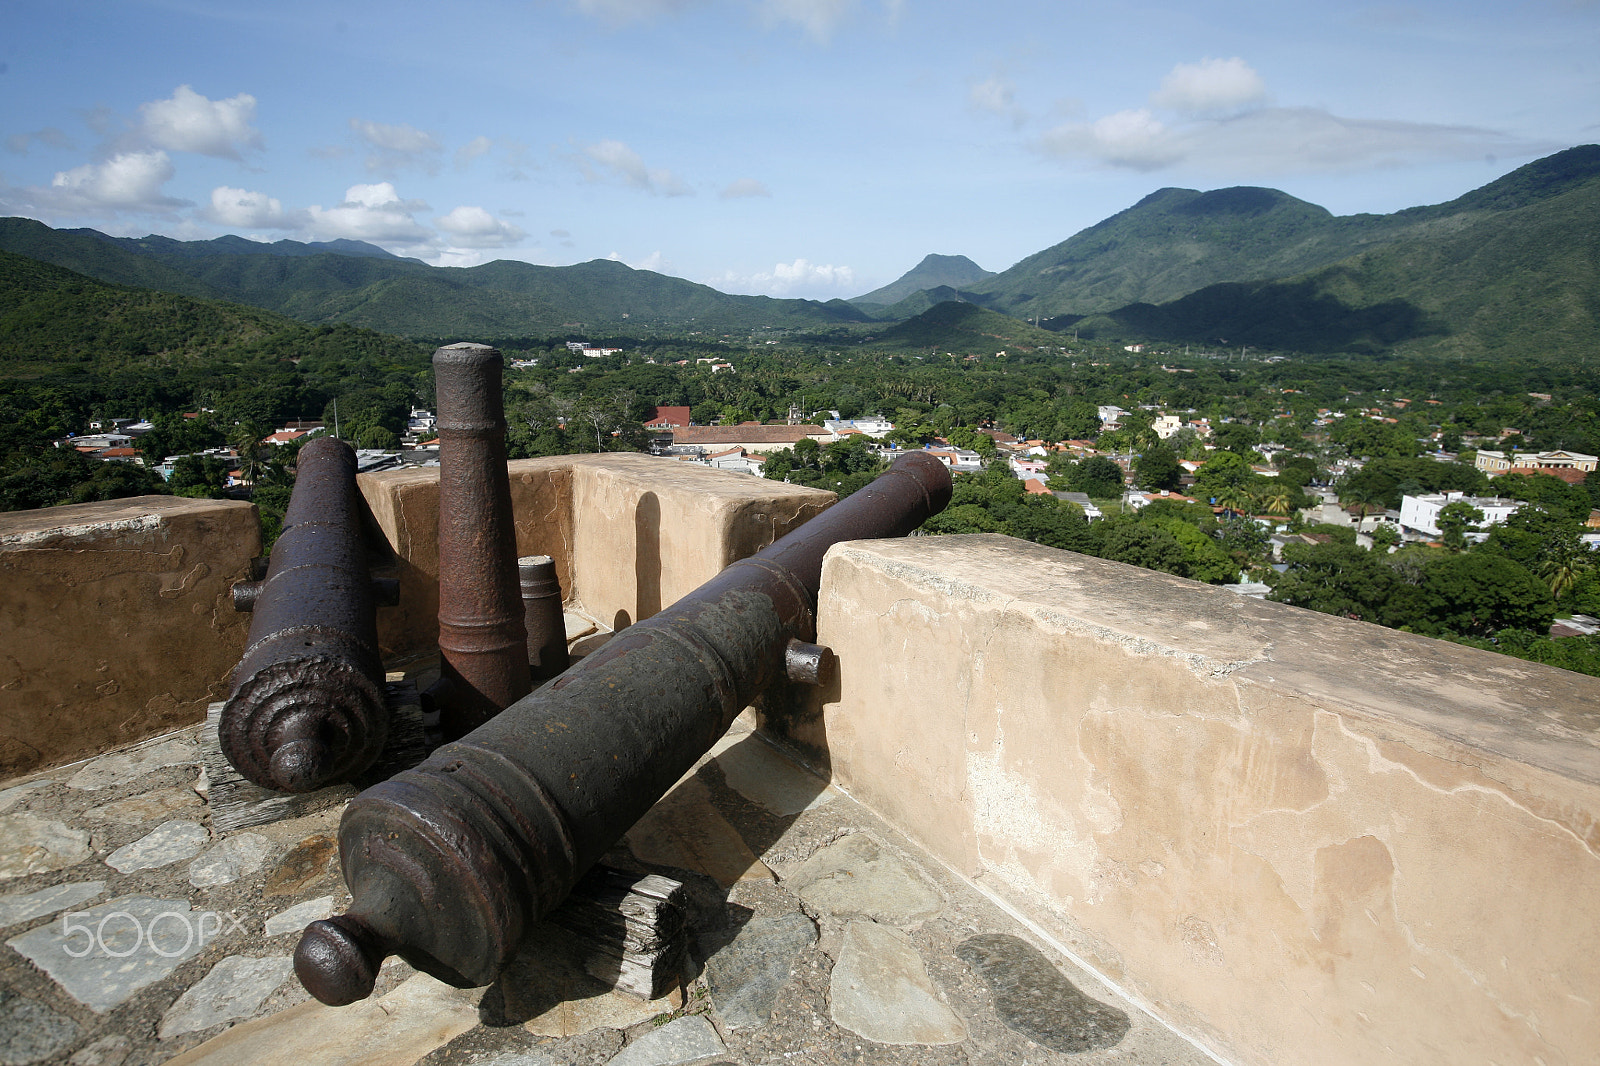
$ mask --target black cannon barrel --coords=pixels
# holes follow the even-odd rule
[[[252,782],[280,791],[303,792],[357,776],[378,757],[388,736],[389,723],[376,630],[376,608],[363,537],[354,451],[338,438],[317,438],[300,449],[296,482],[264,583],[236,600],[253,611],[249,643],[234,676],[233,690],[222,711],[219,744],[230,763]]]
[[[446,739],[463,736],[529,692],[531,683],[507,464],[501,352],[484,344],[462,343],[438,348],[434,354],[440,448],[438,549],[440,573],[439,638],[442,683],[436,694]]]
[[[296,970],[306,989],[323,1002],[339,1006],[367,996],[383,957],[397,953],[415,966],[462,987],[493,981],[529,927],[563,900],[581,875],[723,735],[736,716],[795,659],[805,668],[814,655],[791,655],[792,645],[815,639],[815,612],[823,555],[837,541],[905,535],[949,503],[950,474],[936,458],[912,452],[866,487],[747,560],[738,561],[667,609],[619,633],[598,651],[465,737],[438,749],[426,762],[362,793],[347,808],[340,827],[340,853],[352,903],[348,914],[309,925],[296,951]]]

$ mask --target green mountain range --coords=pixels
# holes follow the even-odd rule
[[[1541,159],[1448,203],[1379,215],[1339,216],[1271,188],[1161,189],[1121,212],[992,276],[965,257],[930,255],[896,282],[846,303],[739,296],[606,260],[554,268],[503,260],[471,268],[437,268],[358,242],[264,244],[230,236],[202,242],[109,237],[91,230],[56,230],[27,219],[0,219],[0,249],[55,264],[104,281],[268,309],[313,324],[346,323],[417,338],[740,331],[766,327],[837,331],[841,326],[885,339],[884,323],[909,322],[947,303],[971,305],[1083,336],[1307,351],[1439,350],[1451,353],[1510,352],[1566,357],[1593,353],[1600,340],[1600,148],[1589,144]]]
[[[1322,208],[1272,189],[1241,187],[1204,192],[1170,188],[1157,191],[1129,209],[1025,259],[996,276],[968,287],[972,298],[991,308],[1027,318],[1110,313],[1131,304],[1164,304],[1214,284],[1289,279],[1381,248],[1400,245],[1435,246],[1472,227],[1513,228],[1526,221],[1514,212],[1549,207],[1551,201],[1576,191],[1600,209],[1600,145],[1574,148],[1533,163],[1446,204],[1409,209],[1386,215],[1334,216]]]
[[[871,320],[845,301],[786,300],[725,294],[709,287],[603,259],[560,268],[503,260],[469,268],[439,268],[397,257],[360,242],[333,242],[319,246],[290,241],[262,244],[231,236],[203,242],[179,242],[160,237],[112,238],[92,230],[57,231],[30,219],[0,219],[0,248],[67,268],[107,282],[150,288],[199,298],[228,300],[275,311],[309,323],[344,323],[412,337],[546,335],[570,329],[599,333],[632,333],[818,326]]]

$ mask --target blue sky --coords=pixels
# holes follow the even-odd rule
[[[503,257],[556,265],[607,257],[733,292],[823,298],[858,295],[893,280],[931,252],[965,255],[996,272],[1126,207],[1160,187],[1274,186],[1343,215],[1445,201],[1551,151],[1600,140],[1600,2],[1587,0],[1425,2],[1376,6],[1275,2],[1081,4],[1035,0],[473,0],[449,4],[334,0],[7,0],[0,54],[0,213],[125,235],[363,240],[440,265],[471,265]]]

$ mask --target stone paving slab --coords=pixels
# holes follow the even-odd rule
[[[163,1016],[158,1031],[158,1037],[163,1040],[188,1033],[203,1031],[220,1023],[252,1017],[266,998],[290,976],[293,970],[293,958],[286,955],[261,958],[246,956],[229,956],[212,968],[205,977],[187,989]]]
[[[59,885],[34,892],[14,893],[0,898],[0,929],[77,906],[104,893],[106,881],[92,881]]]
[[[0,822],[23,831],[1,836],[0,905],[0,1063],[65,1062],[73,1066],[372,1063],[384,1066],[766,1066],[779,1063],[978,1064],[1198,1066],[1211,1060],[1071,964],[867,811],[793,763],[741,721],[604,860],[615,866],[670,875],[686,883],[692,944],[683,987],[654,1003],[609,990],[583,971],[581,953],[553,926],[541,923],[495,985],[481,990],[454,990],[392,958],[384,966],[374,998],[337,1010],[311,1001],[290,972],[290,953],[303,923],[348,906],[337,860],[338,807],[232,832],[215,832],[193,731],[0,787]]]
[[[420,973],[386,995],[342,1008],[331,1008],[312,1001],[232,1027],[221,1035],[170,1061],[176,1066],[236,1066],[244,1062],[258,1066],[353,1066],[365,1063],[413,1063],[442,1044],[478,1025],[475,993],[452,988]]]

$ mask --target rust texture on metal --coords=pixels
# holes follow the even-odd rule
[[[353,904],[346,915],[307,927],[296,954],[296,969],[305,987],[326,1004],[348,1003],[369,995],[378,959],[394,952],[436,977],[464,987],[491,983],[529,928],[561,902],[581,875],[705,753],[763,688],[787,676],[791,641],[814,642],[816,602],[824,553],[838,541],[905,535],[949,503],[951,477],[940,462],[922,452],[901,457],[887,474],[759,553],[732,565],[675,604],[614,636],[604,647],[462,739],[439,748],[426,762],[360,794],[348,805],[340,827],[340,853]]]
[[[562,595],[554,561],[550,556],[521,556],[517,561],[527,637],[527,653],[533,680],[539,682],[555,677],[566,670],[570,664],[566,634]]]
[[[320,437],[301,448],[295,486],[265,579],[253,592],[235,593],[235,602],[252,610],[249,643],[234,676],[233,690],[224,707],[219,730],[220,747],[231,764],[253,783],[280,791],[305,792],[357,776],[378,757],[388,736],[389,722],[376,630],[376,612],[355,478],[356,454],[341,440]]]
[[[438,348],[434,354],[440,458],[438,552],[440,573],[439,638],[442,682],[435,694],[440,707],[442,728],[447,740],[466,734],[529,692],[531,687],[507,465],[500,351],[484,345],[464,343]]]

